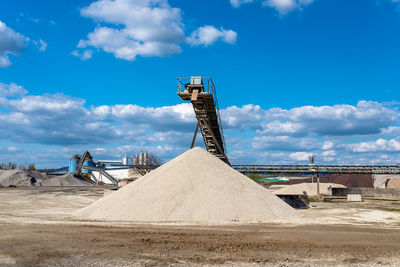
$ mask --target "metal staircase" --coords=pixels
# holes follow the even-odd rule
[[[192,143],[192,147],[193,147],[198,128],[200,128],[207,151],[229,164],[224,138],[222,126],[220,118],[218,103],[215,88],[211,78],[197,77],[192,77],[190,78],[178,78],[178,95],[185,101],[191,101],[197,121],[198,121]]]

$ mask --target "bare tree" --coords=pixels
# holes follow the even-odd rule
[[[163,164],[163,160],[156,155],[157,154],[152,153],[148,153],[148,159],[147,164],[150,165],[161,165]]]
[[[17,165],[17,164],[12,162],[8,162],[7,164],[6,162],[6,169],[10,170],[15,169],[16,169]]]
[[[316,155],[312,154],[314,155],[311,155],[307,158],[309,158],[310,165],[314,165],[316,159]]]
[[[28,169],[30,170],[28,171],[32,171],[36,170],[35,165],[33,164],[29,164]]]

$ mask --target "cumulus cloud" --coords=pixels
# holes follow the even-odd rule
[[[26,94],[28,92],[23,87],[18,85],[14,83],[7,84],[3,83],[0,82],[0,98],[3,97],[9,97],[22,96]]]
[[[116,105],[110,106],[108,110],[103,106],[100,111],[96,109],[95,113],[100,114],[103,116],[108,116],[125,122],[129,124],[136,124],[147,125],[152,129],[158,131],[167,131],[173,129],[183,131],[193,131],[193,124],[196,122],[191,104],[185,103],[171,106],[167,106],[155,108],[151,107],[143,107],[136,105]]]
[[[4,68],[10,66],[11,62],[9,58],[9,55],[19,56],[27,45],[29,39],[25,37],[21,34],[16,32],[12,29],[6,26],[5,22],[0,21],[0,68]]]
[[[389,127],[398,121],[398,115],[397,110],[387,107],[380,103],[371,101],[359,101],[356,106],[348,105],[320,106],[306,106],[289,109],[273,108],[266,111],[266,122],[262,124],[262,129],[258,131],[263,134],[288,135],[296,135],[303,136],[307,135],[322,136],[333,136],[356,135],[376,134],[382,131],[382,129]]]
[[[398,139],[394,139],[388,140],[380,138],[379,140],[357,143],[349,144],[345,145],[346,148],[351,151],[356,153],[373,152],[400,152],[400,143]]]
[[[320,146],[317,140],[310,138],[295,138],[287,136],[262,136],[253,138],[252,147],[257,150],[268,150],[266,151],[274,150],[287,151],[306,150],[311,151],[319,148]]]
[[[334,147],[334,143],[331,141],[325,141],[322,147],[323,150],[329,150],[333,148]]]
[[[230,129],[243,130],[248,126],[251,128],[257,128],[260,120],[263,118],[263,112],[262,108],[258,105],[248,104],[241,107],[235,106],[228,107],[220,111],[224,128]]]
[[[309,157],[313,154],[306,152],[294,152],[289,155],[290,159],[297,161],[309,161]]]
[[[191,45],[196,46],[201,45],[208,46],[213,44],[218,41],[222,41],[227,43],[232,44],[236,43],[237,35],[237,33],[231,30],[226,30],[221,27],[220,29],[215,28],[214,26],[206,25],[195,30],[187,40]]]
[[[171,138],[166,138],[166,133],[172,137],[171,131],[178,131],[182,134],[175,134],[181,137],[189,132],[193,132],[195,121],[193,110],[190,104],[180,104],[173,106],[166,106],[157,108],[134,105],[118,105],[93,107],[89,108],[85,107],[85,100],[68,96],[62,94],[26,95],[27,91],[22,87],[15,84],[0,84],[0,122],[0,139],[6,139],[16,142],[68,145],[85,144],[105,144],[118,141],[130,142],[140,135],[143,142],[161,141],[170,142]],[[157,139],[148,139],[152,136]]]
[[[146,57],[161,57],[181,53],[182,50],[180,45],[185,42],[184,24],[182,20],[181,10],[170,6],[167,0],[98,0],[81,9],[81,15],[92,19],[100,23],[93,31],[89,33],[86,40],[80,40],[76,48],[87,50],[90,46],[112,54],[117,58],[133,61],[139,56]],[[195,31],[188,40],[193,45],[210,45],[218,40],[230,43],[235,43],[237,34],[231,30],[217,29],[212,26],[204,26]],[[83,59],[88,59],[92,56],[83,56],[78,51],[74,51],[72,54]]]
[[[144,149],[158,153],[166,158],[170,158],[184,151],[189,147],[196,123],[192,105],[188,103],[157,107],[145,107],[137,105],[114,105],[88,106],[84,99],[58,94],[31,95],[22,86],[12,83],[8,84],[0,83],[0,140],[11,143],[5,147],[20,147],[19,143],[24,143],[24,151],[29,144],[51,147],[55,145],[69,148],[62,152],[64,158],[85,149],[92,148],[93,152],[103,156],[120,154],[124,151],[137,152]],[[392,136],[398,133],[397,117],[399,112],[395,106],[385,106],[376,102],[360,101],[357,106],[340,105],[317,107],[309,106],[286,109],[273,108],[266,110],[257,105],[232,106],[221,109],[221,117],[229,151],[234,163],[292,163],[296,161],[307,161],[310,154],[316,154],[319,161],[352,163],[381,162],[392,162],[396,160],[395,153],[400,152],[400,140]],[[271,122],[266,119],[280,122],[280,131],[275,129],[273,133],[265,130],[265,125]],[[4,153],[19,153],[19,151],[5,148]],[[198,135],[197,145],[203,146],[201,135]],[[289,123],[301,125],[297,127],[286,127]],[[358,141],[361,136],[365,139],[362,143]],[[362,157],[353,155],[362,153]],[[388,154],[393,156],[381,157]]]
[[[321,155],[325,157],[333,157],[337,155],[335,154],[337,154],[335,150],[327,150],[323,152],[322,153]]]
[[[177,45],[184,40],[184,35],[183,26],[180,9],[171,7],[166,0],[100,0],[92,3],[81,10],[81,15],[85,17],[91,18],[97,21],[115,25],[118,27],[98,26],[93,32],[89,33],[87,40],[81,40],[78,45],[78,48],[95,47],[103,50],[106,52],[114,54],[115,57],[127,60],[135,60],[138,55],[143,56],[163,56],[181,52],[181,48]]]

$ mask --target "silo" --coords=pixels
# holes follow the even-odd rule
[[[146,152],[144,152],[143,163],[143,165],[147,166],[148,164],[148,153]]]
[[[138,155],[135,155],[132,160],[134,166],[137,166],[138,164]]]
[[[128,164],[128,158],[126,154],[124,155],[126,156],[124,156],[122,161],[123,165],[127,166]]]
[[[139,158],[139,165],[144,165],[144,155],[143,150],[141,153],[140,151]]]
[[[76,170],[78,164],[78,160],[74,158],[72,158],[71,160],[70,158],[69,165],[69,173],[73,174],[74,172],[75,174]]]

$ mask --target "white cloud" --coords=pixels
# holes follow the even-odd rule
[[[234,106],[228,107],[220,111],[224,128],[230,129],[231,128],[238,130],[242,130],[249,126],[252,128],[258,127],[259,122],[263,117],[263,112],[264,112],[260,106],[256,105],[248,104],[250,105],[244,105],[241,107]]]
[[[220,29],[215,28],[214,26],[206,25],[195,30],[187,40],[191,45],[196,46],[201,45],[208,46],[213,44],[218,41],[222,41],[227,43],[232,44],[236,43],[237,35],[237,33],[231,30],[226,30],[221,27]]]
[[[333,148],[334,144],[332,141],[325,141],[322,147],[323,150],[329,150]]]
[[[281,14],[286,14],[296,9],[300,9],[312,3],[315,0],[267,0],[263,2],[263,6],[267,6],[271,7],[275,9]]]
[[[86,50],[82,50],[84,51],[82,52],[78,50],[74,50],[71,54],[76,57],[80,58],[81,60],[85,61],[91,58],[92,58],[93,52],[95,51],[87,49]]]
[[[33,41],[34,45],[40,50],[38,51],[42,51],[42,52],[46,51],[48,44],[44,41],[41,39],[38,41]]]
[[[0,68],[4,68],[10,66],[11,62],[9,58],[9,55],[19,56],[27,45],[29,39],[20,34],[16,32],[12,29],[6,26],[7,25],[0,20]]]
[[[23,87],[18,85],[14,83],[6,84],[0,82],[0,98],[3,97],[9,97],[22,96],[26,94],[27,92]]]
[[[371,101],[359,101],[356,106],[348,105],[320,106],[306,106],[289,109],[273,108],[266,111],[265,116],[266,122],[262,123],[262,128],[258,133],[267,134],[302,136],[308,135],[317,136],[336,136],[355,135],[378,134],[385,128],[389,127],[398,121],[398,113],[396,109],[386,107],[380,103]]]
[[[151,107],[143,107],[136,105],[112,105],[109,111],[111,116],[129,123],[149,125],[152,129],[159,131],[171,130],[172,129],[183,131],[193,131],[193,125],[195,125],[195,119],[192,106],[188,103],[185,103],[172,106],[167,106],[155,108]],[[103,116],[105,115],[103,109]]]
[[[194,132],[195,118],[190,104],[181,104],[156,108],[133,105],[118,105],[93,107],[89,109],[85,107],[85,100],[60,94],[32,95],[25,95],[26,91],[21,87],[14,84],[8,85],[0,84],[0,106],[4,111],[0,110],[0,139],[8,139],[15,142],[68,145],[77,144],[105,144],[118,141],[130,142],[140,135],[142,142],[151,142],[150,135],[158,142],[171,142],[172,138],[167,138],[165,133],[172,131],[180,132],[177,134],[167,134],[175,137],[175,140],[181,140],[185,133]],[[184,140],[191,139],[185,136]]]
[[[182,52],[180,45],[185,42],[184,24],[182,21],[181,9],[170,7],[167,0],[97,0],[86,7],[81,9],[81,15],[92,19],[100,23],[93,31],[89,33],[86,40],[82,40],[77,44],[78,49],[86,49],[90,46],[112,54],[117,58],[133,61],[139,56],[146,57],[162,57]],[[212,37],[210,30],[207,34],[206,39],[203,38],[203,28],[206,30],[214,26],[204,26],[195,31],[189,39],[193,41],[192,45],[198,45],[200,44],[209,45],[218,40],[230,43],[235,43],[237,34],[232,31],[222,29],[213,31]],[[78,51],[74,51],[72,54],[86,60],[91,57],[83,57]],[[196,39],[196,33],[201,33],[202,39]],[[107,24],[102,26],[101,23]]]
[[[7,148],[7,151],[12,152],[20,151],[21,149],[17,147],[13,146],[11,146]]]
[[[292,160],[299,161],[308,161],[310,156],[313,154],[306,152],[293,152],[295,153],[291,153],[289,156]]]
[[[381,132],[382,135],[390,135],[394,134],[398,135],[400,132],[400,126],[389,126],[389,127],[382,129]]]
[[[346,148],[351,151],[356,153],[371,152],[377,152],[381,151],[386,152],[384,151],[391,152],[399,152],[400,150],[400,143],[398,139],[394,139],[388,140],[380,138],[379,140],[373,141],[364,142],[345,145]]]
[[[21,147],[20,143],[24,144],[24,153],[30,149],[26,148],[34,144],[39,151],[44,146],[51,147],[55,145],[69,148],[62,157],[69,157],[74,153],[90,148],[96,153],[105,156],[120,153],[124,148],[135,153],[143,149],[157,152],[169,158],[182,152],[189,147],[196,122],[191,103],[157,107],[145,107],[137,105],[107,105],[87,107],[84,99],[58,94],[31,95],[21,86],[12,83],[8,84],[0,83],[0,139],[4,147],[2,159],[11,153],[23,155],[21,151],[10,151],[6,147]],[[221,117],[228,147],[233,163],[291,163],[295,160],[306,161],[311,153],[316,154],[321,161],[352,163],[381,162],[396,162],[396,156],[400,151],[400,138],[392,138],[397,132],[397,118],[398,111],[395,106],[387,107],[375,102],[361,102],[356,106],[339,105],[320,107],[300,107],[288,110],[275,108],[265,110],[257,105],[232,106],[221,109]],[[280,135],[278,131],[261,135],[257,129],[266,129],[259,126],[265,124],[266,117],[279,122],[284,132],[290,131],[291,135]],[[337,128],[342,128],[342,121],[350,121],[352,132],[332,138],[330,133],[337,134]],[[371,130],[365,131],[365,120],[372,120],[366,125],[375,125],[374,132],[383,125],[392,122],[385,134],[382,130],[374,135],[370,134]],[[302,126],[297,128],[287,128],[285,122]],[[197,144],[203,146],[202,136],[198,134]],[[364,153],[356,158],[354,153]],[[380,156],[387,154],[391,155],[385,158]],[[363,142],[355,141],[362,138]]]
[[[270,7],[275,9],[276,10],[282,15],[284,15],[294,10],[301,10],[305,7],[315,1],[313,0],[265,0],[263,1],[262,2],[262,6]],[[237,8],[243,4],[252,3],[256,1],[252,0],[230,0],[231,5],[236,8]],[[396,1],[398,0],[394,0],[392,1]]]
[[[332,150],[326,150],[328,151],[324,151],[321,155],[325,157],[332,157],[336,156],[336,151]]]
[[[258,150],[265,150],[269,151],[272,150],[287,151],[306,150],[311,151],[320,147],[320,146],[317,140],[310,138],[295,138],[287,136],[261,136],[257,137],[253,137],[252,148]]]
[[[254,0],[230,0],[231,5],[236,8],[243,4],[250,3],[254,2]]]
[[[184,41],[184,34],[180,8],[171,8],[166,0],[99,0],[82,9],[80,15],[99,21],[123,27],[112,28],[107,26],[98,26],[93,32],[89,33],[87,40],[81,40],[78,45],[78,48],[85,48],[90,46],[104,50],[106,52],[114,54],[115,57],[131,61],[136,59],[137,55],[144,56],[164,56],[182,52],[178,44]]]

